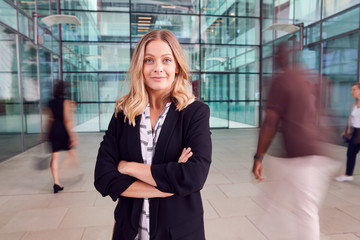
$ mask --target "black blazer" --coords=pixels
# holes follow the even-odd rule
[[[151,168],[152,175],[160,191],[174,193],[170,198],[150,198],[150,240],[170,240],[174,239],[193,240],[205,240],[202,202],[200,192],[207,177],[211,161],[212,146],[209,127],[209,107],[201,102],[195,101],[181,111],[177,111],[173,103],[171,104],[157,142]],[[99,149],[95,170],[95,188],[104,196],[109,195],[114,201],[119,200],[115,212],[115,223],[113,239],[120,240],[134,240],[138,231],[140,214],[142,210],[143,199],[123,197],[119,195],[138,179],[117,172],[117,165],[120,160],[143,162],[140,141],[140,115],[136,119],[136,126],[129,125],[128,122],[124,123],[124,114],[120,111],[117,117],[113,116]],[[184,147],[191,147],[193,155],[186,163],[177,163]]]

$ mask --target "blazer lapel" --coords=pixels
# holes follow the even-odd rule
[[[167,147],[167,145],[172,134],[177,124],[180,113],[180,112],[176,110],[174,103],[172,103],[169,110],[168,111],[166,118],[163,125],[156,145],[155,152],[152,162],[152,164],[161,163],[163,162],[165,155]]]
[[[127,125],[128,127],[128,134],[127,139],[128,137],[128,142],[127,147],[128,145],[128,150],[129,156],[132,158],[128,160],[144,163],[142,156],[141,148],[140,135],[140,125],[141,115],[140,115],[135,118],[136,123],[135,127],[129,124]]]

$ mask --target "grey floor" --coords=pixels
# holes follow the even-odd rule
[[[52,180],[50,171],[47,167],[49,157],[45,152],[45,147],[41,145],[35,147],[0,164],[0,240],[55,240],[59,239],[74,240],[111,239],[113,220],[113,210],[116,204],[109,198],[102,198],[93,187],[93,172],[98,147],[104,133],[96,133],[86,134],[79,134],[80,144],[77,149],[83,172],[82,179],[68,168],[61,171],[62,183],[65,187],[64,191],[58,194],[52,194]],[[263,239],[291,239],[285,226],[278,223],[278,218],[264,220],[268,210],[264,203],[265,187],[269,182],[256,184],[251,177],[250,171],[257,135],[257,129],[249,129],[235,130],[213,130],[213,161],[208,179],[202,192],[205,214],[206,237],[210,240]],[[359,166],[355,171],[355,182],[339,183],[332,180],[320,213],[321,233],[321,239],[342,240],[360,239],[360,185]],[[338,174],[344,170],[346,148],[334,145],[330,149],[341,164]],[[291,223],[291,217],[284,221]]]

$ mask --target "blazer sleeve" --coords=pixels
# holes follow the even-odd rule
[[[127,175],[123,175],[118,171],[117,166],[121,158],[119,148],[119,142],[118,135],[124,130],[119,128],[123,127],[124,122],[120,119],[118,119],[120,114],[116,117],[113,115],[108,127],[108,129],[105,133],[99,149],[95,169],[94,184],[96,189],[101,193],[103,197],[108,195],[115,201],[119,198],[121,193],[125,191],[136,179]]]
[[[209,170],[211,161],[212,147],[209,125],[209,121],[210,111],[208,106],[201,103],[200,107],[192,111],[186,113],[191,116],[191,119],[189,125],[185,130],[184,147],[191,147],[193,155],[186,163],[171,162],[164,164],[155,164],[151,166],[151,172],[159,190],[163,192],[170,192],[181,196],[185,196],[201,190],[206,180]]]

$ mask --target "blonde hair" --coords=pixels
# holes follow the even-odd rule
[[[152,30],[142,37],[137,44],[132,57],[127,75],[127,81],[130,77],[130,92],[124,96],[119,98],[116,103],[115,117],[119,111],[123,111],[125,116],[124,121],[128,120],[131,125],[135,126],[135,117],[141,114],[144,110],[149,101],[148,94],[145,87],[143,73],[143,68],[145,52],[145,49],[148,43],[155,40],[160,40],[166,42],[172,50],[177,66],[178,72],[175,76],[174,82],[172,84],[170,91],[163,97],[162,102],[163,106],[165,106],[167,102],[172,101],[175,105],[177,110],[181,111],[194,101],[195,97],[188,89],[190,85],[188,71],[188,67],[184,53],[180,44],[174,35],[174,34],[167,30]]]

